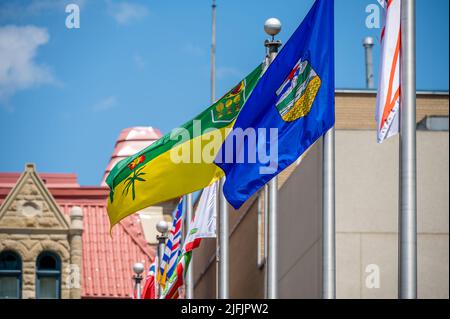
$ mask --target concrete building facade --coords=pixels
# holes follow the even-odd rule
[[[376,144],[375,119],[375,91],[336,91],[336,260],[337,298],[397,298],[398,194],[398,135],[381,144]],[[449,240],[448,117],[448,93],[417,92],[417,140],[418,248],[418,298],[448,298],[449,254],[448,244]],[[279,242],[279,298],[321,298],[322,274],[322,143],[320,139],[298,162],[293,164],[279,175],[279,220],[278,224]],[[230,210],[230,298],[265,298],[264,208],[262,191],[247,201],[239,211]],[[215,240],[205,240],[194,254],[195,296],[199,298],[216,298],[216,277]],[[423,129],[421,123],[432,116],[439,116],[448,126],[442,130]]]

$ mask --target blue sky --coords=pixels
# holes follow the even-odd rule
[[[26,162],[35,162],[40,172],[72,172],[78,174],[79,182],[84,185],[98,185],[111,155],[116,139],[123,128],[133,126],[155,126],[164,133],[190,119],[210,104],[210,85],[211,0],[142,1],[96,0],[1,0],[0,5],[0,145],[3,153],[0,159],[0,171],[22,171]],[[284,25],[278,39],[286,41],[306,14],[314,0],[284,0],[276,1],[254,0],[217,0],[217,96],[224,93],[262,61],[265,53],[263,23],[268,17],[277,16]],[[422,90],[448,90],[449,48],[449,2],[445,0],[417,0],[417,89]],[[361,43],[364,36],[372,36],[377,40],[374,49],[376,79],[378,66],[379,47],[378,42],[380,30],[366,28],[366,7],[370,4],[377,4],[376,0],[335,0],[335,34],[336,88],[364,88],[364,51]],[[80,29],[67,29],[65,7],[69,3],[80,4]]]

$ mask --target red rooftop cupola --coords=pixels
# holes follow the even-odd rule
[[[122,130],[117,141],[112,155],[110,161],[107,166],[103,177],[101,183],[102,186],[106,186],[106,179],[108,175],[112,169],[117,163],[123,159],[133,155],[152,144],[154,142],[159,139],[162,135],[159,129],[151,127],[146,127],[138,126],[136,127],[126,128]]]

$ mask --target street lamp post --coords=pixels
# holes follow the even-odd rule
[[[144,270],[144,266],[142,263],[138,262],[133,265],[133,270],[135,274],[133,277],[134,281],[135,281],[136,299],[141,299],[141,282],[143,278],[142,274]]]
[[[157,252],[158,260],[156,273],[158,274],[161,268],[161,264],[164,253],[165,245],[167,237],[167,233],[169,229],[169,226],[167,222],[163,220],[162,220],[157,223],[156,228],[159,233],[161,233],[161,235],[157,235],[156,238],[158,242],[158,248]],[[159,298],[161,294],[160,287],[156,280],[156,285],[154,285],[158,288],[156,289],[157,293],[156,297]],[[158,276],[155,277],[158,278]]]

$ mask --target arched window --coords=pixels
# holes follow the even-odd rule
[[[50,252],[42,252],[38,257],[36,263],[36,299],[59,299],[61,290],[61,262],[59,257],[57,254]]]
[[[0,253],[0,298],[13,298],[11,299],[21,298],[22,272],[22,262],[20,256],[16,253],[12,251],[4,251]]]

